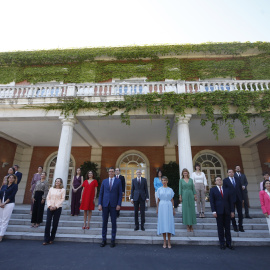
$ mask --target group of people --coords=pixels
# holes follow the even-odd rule
[[[246,218],[250,218],[248,209],[247,182],[246,176],[242,174],[240,166],[236,166],[236,172],[230,168],[227,172],[229,176],[223,180],[219,176],[215,178],[215,187],[210,188],[210,202],[212,213],[216,219],[219,239],[221,249],[233,249],[230,230],[230,222],[232,221],[234,231],[244,232],[243,224],[242,203],[244,202]],[[33,177],[30,190],[32,197],[31,211],[32,215],[31,222],[33,227],[39,227],[43,220],[45,200],[47,204],[47,215],[43,245],[52,244],[54,240],[58,225],[66,192],[61,178],[56,178],[53,187],[49,188],[49,184],[42,166],[38,166],[38,171]],[[188,232],[193,232],[193,227],[196,223],[195,201],[197,201],[197,209],[200,218],[205,218],[205,195],[207,183],[205,175],[201,170],[200,165],[196,163],[195,170],[191,176],[187,169],[182,170],[179,182],[179,201],[182,205],[182,218]],[[112,168],[108,170],[109,177],[102,181],[98,201],[98,210],[102,212],[102,241],[100,246],[104,247],[107,243],[107,230],[109,215],[112,223],[111,247],[115,247],[117,217],[119,217],[122,197],[125,193],[125,178],[120,173],[120,168]],[[174,192],[168,185],[168,178],[158,171],[154,181],[155,195],[158,215],[157,234],[163,236],[163,248],[171,248],[171,236],[175,234],[174,218],[175,214],[174,203]],[[93,171],[88,171],[86,181],[83,178],[79,167],[72,183],[71,216],[79,215],[80,210],[84,210],[84,220],[83,229],[89,229],[92,212],[95,207],[98,183],[94,176]],[[15,165],[13,168],[9,168],[8,173],[4,178],[0,193],[0,242],[2,240],[15,204],[15,197],[22,174],[18,172],[19,165]],[[145,230],[145,206],[149,198],[147,180],[143,178],[141,170],[136,170],[137,177],[132,180],[130,200],[134,207],[135,225],[134,230]],[[268,173],[263,173],[264,179],[261,186],[260,197],[261,207],[267,221],[270,234],[270,181]],[[238,214],[238,227],[235,218],[235,207]],[[141,223],[139,223],[139,209],[141,216]]]

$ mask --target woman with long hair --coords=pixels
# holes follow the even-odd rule
[[[189,171],[185,168],[182,171],[182,177],[179,181],[179,198],[180,204],[182,201],[182,214],[183,224],[187,225],[187,231],[189,232],[193,232],[193,228],[192,225],[197,224],[196,220],[195,205],[195,201],[197,200],[196,195],[196,193],[193,181],[190,177]]]
[[[82,169],[78,168],[72,182],[72,190],[71,209],[71,215],[74,216],[78,216],[80,212],[80,202],[82,189],[83,181],[83,177],[81,174],[81,170]]]
[[[17,179],[16,175],[12,174],[7,177],[7,179],[8,183],[2,187],[1,191],[0,192],[0,242],[1,242],[6,231],[11,215],[15,205],[15,196],[18,190]]]
[[[266,218],[267,223],[268,225],[269,233],[270,235],[270,180],[265,180],[263,190],[261,190],[259,194],[261,206],[262,211]]]
[[[41,180],[40,180],[36,183],[35,188],[32,195],[33,204],[33,208],[31,221],[32,225],[31,227],[39,227],[40,223],[44,222],[43,221],[43,217],[45,202],[48,193],[49,187],[49,183],[46,179],[46,172],[42,172],[41,176]]]
[[[85,211],[84,212],[84,224],[82,228],[83,229],[90,229],[90,222],[92,214],[92,210],[94,210],[95,206],[95,201],[97,194],[97,190],[98,184],[97,180],[94,179],[94,176],[93,171],[88,171],[86,177],[87,178],[89,179],[83,182],[83,188],[81,200],[81,204],[80,209]],[[88,221],[86,226],[87,217],[88,217]]]
[[[48,194],[46,199],[47,201],[47,217],[44,236],[44,240],[43,245],[52,244],[55,238],[56,233],[58,226],[59,221],[62,210],[62,205],[65,199],[66,190],[63,187],[63,180],[60,178],[56,178],[55,182],[53,187],[51,187]],[[53,222],[52,230],[50,232],[52,220]]]

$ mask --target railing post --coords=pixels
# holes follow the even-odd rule
[[[75,98],[76,94],[76,89],[75,84],[72,84],[67,86],[67,91],[66,96],[74,96]]]
[[[177,93],[186,93],[185,85],[185,81],[178,81],[177,84]]]

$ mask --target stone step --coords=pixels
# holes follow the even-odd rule
[[[81,228],[83,225],[83,220],[65,220],[61,217],[60,221],[59,222],[59,227],[74,227]],[[244,224],[244,229],[247,230],[268,230],[268,227],[265,220],[262,220],[265,222],[261,223],[256,223]],[[204,222],[204,223],[199,222],[193,226],[199,229],[204,229],[206,230],[211,229],[216,230],[217,226],[215,222],[208,223]],[[27,225],[30,229],[31,225],[31,220],[29,219],[10,219],[9,225]],[[128,228],[133,229],[134,227],[134,222],[124,222],[120,220],[122,219],[118,219],[117,226],[119,228]],[[102,226],[102,221],[101,219],[97,221],[91,220],[90,224],[91,228],[101,228]],[[145,224],[145,228],[151,229],[155,229],[157,226],[157,222],[146,222]],[[175,228],[178,229],[186,229],[186,226],[179,222],[175,222]],[[108,222],[108,227],[110,227],[112,223]],[[45,222],[45,218],[44,217],[44,222],[42,223],[44,226]]]
[[[219,245],[217,237],[195,237],[192,235],[190,236],[181,237],[179,236],[172,236],[172,245]],[[118,235],[116,241],[117,244],[155,244],[162,245],[163,241],[162,236],[126,236]],[[63,234],[57,233],[56,237],[56,241],[82,242],[101,243],[101,235],[79,234]],[[245,238],[243,237],[235,238],[233,236],[232,241],[234,246],[270,246],[270,238]],[[14,232],[7,232],[4,238],[11,239],[36,240],[43,241],[44,233]],[[109,238],[107,242],[110,242]]]
[[[186,229],[176,229],[174,233],[178,236],[185,237],[191,236],[198,237],[208,237],[217,236],[217,229],[209,229],[207,230],[203,229],[199,229],[194,225],[194,232],[187,232]],[[141,236],[156,236],[157,232],[156,228],[152,229],[146,228],[146,231],[137,230],[139,231],[134,231],[134,229],[125,228],[121,228],[117,227],[117,235],[132,236],[132,237]],[[89,230],[83,230],[82,228],[66,227],[58,227],[58,234],[76,234],[97,235],[101,235],[101,228],[92,228]],[[246,229],[244,233],[231,231],[232,237],[239,237],[252,238],[256,237],[259,238],[263,238],[267,235],[268,231],[266,230],[257,230],[255,231]],[[8,227],[7,231],[10,232],[34,233],[44,233],[45,227],[41,226],[38,228],[32,228],[28,226],[18,225],[12,225]]]

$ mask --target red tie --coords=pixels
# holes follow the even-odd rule
[[[220,186],[220,191],[223,198],[223,194],[222,189]]]

